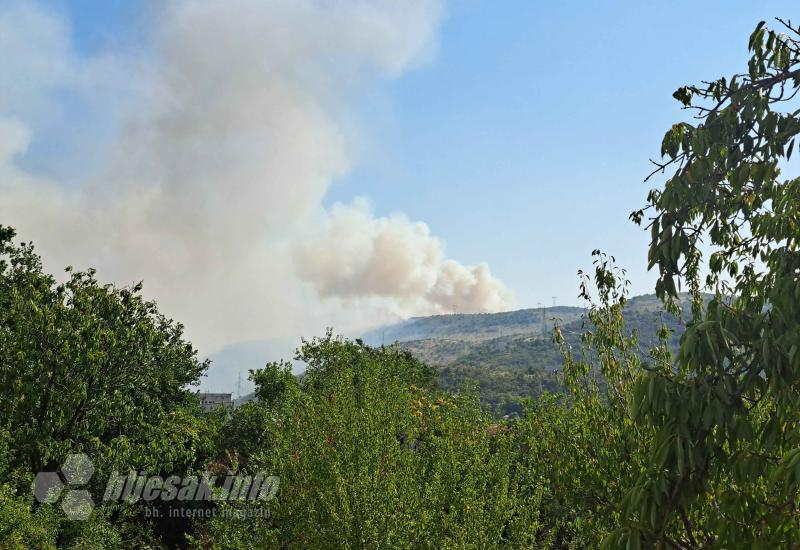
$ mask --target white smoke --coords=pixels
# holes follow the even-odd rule
[[[361,199],[350,205],[335,204],[321,223],[316,224],[294,249],[293,254],[300,276],[313,284],[321,296],[355,300],[366,298],[387,299],[402,311],[422,313],[498,311],[509,306],[510,294],[501,282],[494,278],[485,263],[471,269],[451,260],[444,260],[444,243],[431,235],[426,223],[409,221],[403,214],[377,218],[373,216],[366,201]]]
[[[189,336],[207,351],[237,341],[315,333],[330,323],[339,328],[383,320],[387,313],[404,315],[441,311],[483,311],[507,308],[510,295],[483,265],[471,269],[443,258],[443,246],[422,223],[412,223],[401,216],[375,219],[363,205],[338,206],[325,213],[321,203],[333,180],[346,174],[353,163],[350,100],[377,78],[398,75],[430,51],[443,8],[438,0],[373,1],[293,0],[188,0],[157,4],[152,15],[147,47],[138,52],[108,51],[89,57],[77,53],[71,43],[69,22],[27,2],[0,6],[0,49],[16,54],[0,65],[0,223],[16,226],[22,238],[35,240],[50,268],[97,266],[101,278],[125,284],[144,279],[147,294],[156,298],[164,311],[186,323]],[[80,139],[81,132],[54,134],[46,119],[66,92],[101,112],[113,130],[110,140],[89,142],[80,150],[92,150],[80,184],[25,168],[24,160],[40,131],[52,141]],[[341,307],[341,299],[360,302],[361,311]]]

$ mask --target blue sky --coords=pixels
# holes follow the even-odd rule
[[[456,0],[449,3],[433,55],[396,79],[386,79],[366,89],[351,108],[366,143],[352,171],[334,183],[324,203],[349,202],[354,196],[368,196],[378,216],[400,211],[413,220],[424,220],[435,234],[447,242],[447,255],[469,265],[484,261],[516,294],[518,307],[550,304],[552,295],[562,304],[577,304],[576,270],[590,266],[590,250],[600,248],[615,255],[632,279],[634,293],[650,292],[653,276],[645,272],[646,234],[628,221],[628,214],[643,204],[649,185],[641,183],[649,168],[648,158],[657,153],[664,130],[685,116],[670,95],[679,85],[736,72],[746,65],[746,37],[759,20],[793,15],[790,2],[560,2]],[[142,22],[147,3],[127,1],[58,0],[49,4],[72,20],[74,47],[82,54],[110,47],[146,48]],[[64,171],[75,158],[66,143],[48,143],[46,131],[23,161],[29,167]],[[83,127],[80,131],[102,135],[108,123],[98,116],[96,126]],[[91,112],[92,106],[75,104],[70,118]]]
[[[641,182],[649,170],[648,158],[657,155],[664,130],[688,113],[681,111],[670,94],[680,85],[743,70],[747,59],[747,37],[759,20],[793,15],[790,2],[510,2],[466,1],[451,3],[440,36],[438,52],[434,60],[381,89],[380,104],[392,114],[374,131],[377,152],[332,191],[330,200],[343,200],[349,194],[370,194],[379,213],[399,209],[411,217],[426,220],[436,234],[446,239],[450,255],[466,263],[485,261],[516,292],[518,305],[549,304],[553,295],[563,304],[577,303],[576,270],[590,265],[590,250],[598,247],[615,255],[621,266],[628,268],[634,293],[652,292],[653,275],[645,272],[647,236],[628,220],[628,214],[643,204],[650,185]]]

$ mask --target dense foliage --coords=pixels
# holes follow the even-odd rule
[[[259,395],[263,395],[263,381],[285,380],[279,393],[247,405],[253,408],[264,408],[273,419],[267,444],[247,459],[248,467],[275,472],[281,478],[281,494],[269,518],[255,528],[251,522],[236,526],[226,521],[214,522],[201,539],[204,545],[249,547],[269,541],[269,546],[299,548],[430,548],[503,545],[514,547],[533,545],[537,532],[538,494],[516,462],[519,452],[514,438],[483,412],[475,395],[450,396],[431,389],[432,371],[396,347],[377,349],[329,336],[302,344],[298,357],[311,365],[301,382],[295,382],[279,364],[254,373]]]
[[[444,357],[427,349],[420,354],[420,342],[403,342],[402,347],[430,360],[437,369],[441,388],[459,392],[468,381],[479,383],[481,402],[501,415],[521,413],[526,398],[538,398],[547,393],[559,393],[568,391],[563,379],[563,357],[558,345],[550,336],[512,336],[460,344],[458,353]],[[661,344],[659,337],[664,325],[670,330],[667,343],[671,351],[676,351],[685,328],[682,319],[691,317],[691,297],[683,292],[676,302],[680,312],[673,316],[654,295],[639,296],[626,300],[621,309],[625,327],[631,334],[635,334],[642,345],[644,356],[648,347]],[[558,326],[565,343],[574,347],[580,345],[582,335],[593,327],[591,316],[586,315],[580,320],[549,318]],[[712,296],[704,295],[702,301],[707,302]],[[437,351],[440,345],[432,347]]]
[[[800,46],[798,29],[779,21],[787,35],[759,24],[748,42],[752,53],[747,73],[677,90],[674,97],[698,114],[696,124],[678,123],[665,135],[661,153],[668,159],[658,168],[677,167],[663,189],[650,192],[651,265],[659,269],[656,292],[669,303],[683,284],[697,297],[692,319],[682,338],[677,363],[647,370],[633,389],[632,409],[638,423],[657,430],[648,467],[628,496],[628,506],[639,514],[630,514],[622,537],[635,541],[692,547],[741,545],[772,548],[797,544],[799,519],[797,507],[800,403],[800,196],[800,179],[781,177],[781,166],[791,159],[800,125],[795,97],[800,87]],[[703,286],[716,292],[706,309],[700,306],[699,293]],[[642,221],[644,211],[632,214],[636,221]]]
[[[221,408],[204,413],[191,390],[207,366],[182,336],[182,328],[141,297],[141,285],[125,289],[99,283],[94,272],[66,271],[63,283],[45,272],[32,244],[16,243],[13,229],[0,226],[0,548],[587,548],[794,548],[800,538],[800,255],[800,180],[781,176],[800,132],[800,111],[793,102],[800,85],[800,32],[786,23],[783,35],[760,24],[751,37],[748,73],[678,90],[674,97],[698,114],[694,124],[678,123],[667,132],[656,172],[675,169],[662,188],[650,192],[648,207],[631,216],[651,229],[650,264],[660,273],[655,291],[675,317],[664,317],[654,340],[641,342],[636,321],[627,314],[627,280],[612,258],[595,250],[593,273],[579,275],[587,312],[580,331],[569,325],[555,326],[552,340],[562,356],[562,392],[547,393],[545,380],[524,372],[512,384],[539,384],[540,397],[519,403],[517,416],[503,419],[481,403],[477,388],[458,385],[397,345],[373,347],[333,336],[303,342],[295,358],[308,366],[304,376],[293,376],[291,363],[277,362],[252,372],[256,399],[231,411]],[[213,513],[181,518],[145,514],[141,501],[100,502],[105,481],[112,471],[188,476],[204,472],[277,475],[281,485],[270,501],[173,502],[170,506]],[[37,472],[54,469],[75,451],[90,455],[96,471],[88,486],[99,504],[83,522],[66,518],[58,504],[35,501],[30,486]],[[474,354],[468,368],[495,367],[490,347]],[[689,290],[692,311],[680,311],[679,290]],[[675,331],[682,317],[687,330]]]

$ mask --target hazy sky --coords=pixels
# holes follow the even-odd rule
[[[15,121],[0,138],[0,169],[4,143],[21,181],[45,180],[59,189],[77,189],[108,169],[132,173],[131,181],[146,180],[147,147],[159,147],[202,116],[179,102],[164,103],[152,89],[168,88],[172,96],[195,98],[227,132],[227,117],[241,114],[217,103],[229,92],[227,81],[205,95],[180,81],[203,71],[219,76],[234,55],[258,62],[262,51],[271,60],[257,80],[230,81],[233,100],[257,98],[261,86],[280,101],[286,90],[314,101],[287,100],[285,111],[296,112],[314,140],[286,137],[276,158],[279,174],[308,181],[307,204],[280,196],[306,224],[264,244],[282,262],[293,262],[305,288],[254,301],[262,307],[295,292],[306,308],[318,309],[312,321],[288,318],[285,331],[257,321],[258,311],[243,315],[252,332],[230,324],[231,333],[217,338],[197,328],[202,309],[215,309],[201,298],[221,275],[197,283],[182,301],[165,298],[168,310],[188,319],[187,325],[213,348],[263,336],[285,336],[338,321],[356,298],[385,300],[352,326],[386,320],[388,316],[460,309],[487,310],[548,304],[578,304],[576,270],[589,267],[594,247],[612,253],[629,272],[634,293],[652,292],[653,275],[645,273],[646,234],[628,221],[628,214],[643,204],[649,187],[641,182],[669,124],[686,117],[670,95],[678,86],[744,69],[748,35],[759,20],[794,16],[790,2],[557,2],[476,0],[414,1],[412,10],[398,9],[390,3],[344,2],[310,0],[218,3],[233,9],[259,10],[251,42],[236,36],[237,14],[220,33],[211,24],[199,29],[201,41],[188,26],[220,18],[187,13],[183,1],[171,12],[160,2],[59,0],[36,3],[30,28],[42,50],[21,56],[21,84],[12,68],[0,73],[0,120]],[[102,225],[88,254],[53,239],[74,221],[53,221],[51,212],[77,201],[94,221],[107,206],[87,205],[87,197],[53,201],[52,210],[33,211],[42,200],[29,197],[12,202],[11,215],[29,209],[23,221],[46,252],[102,264]],[[183,162],[155,175],[172,202],[156,202],[168,212],[183,204],[169,177],[216,170],[214,162],[185,168],[195,152],[203,156],[254,129],[240,120],[231,123],[231,136],[174,152]],[[49,79],[48,52],[60,52],[66,67],[91,65],[89,78],[76,85],[67,77]],[[251,195],[243,182],[240,201],[209,235],[245,219],[253,202],[271,199],[271,195]],[[394,274],[379,251],[396,243],[407,249],[408,271]],[[269,177],[271,164],[244,159],[245,172],[225,156],[234,178]],[[158,273],[157,264],[139,274],[122,260],[110,263],[107,272],[126,281]],[[255,133],[259,145],[283,139],[295,126],[280,118],[281,134]],[[237,281],[250,281],[266,264],[248,260]],[[106,160],[129,153],[131,144],[145,162],[114,164]],[[175,267],[174,279],[148,287],[166,296],[184,273]],[[195,199],[202,210],[202,200],[227,200],[228,196],[204,189]],[[242,238],[234,233],[213,252],[219,258]],[[163,105],[177,106],[183,117],[163,123]],[[23,3],[0,0],[0,15],[19,12]],[[225,315],[235,317],[244,297],[233,294],[221,297],[235,304]],[[140,251],[135,245],[108,243],[128,258]],[[188,215],[169,226],[169,232],[192,226],[196,219]],[[26,27],[19,26],[19,40],[6,47],[27,49]],[[371,256],[354,273],[345,269],[367,251]],[[127,197],[132,185],[126,178],[114,191]],[[100,94],[91,91],[104,85],[98,74],[116,83]],[[314,166],[313,174],[294,174],[297,164]],[[320,251],[348,242],[329,258]],[[169,253],[173,258],[183,242],[176,236]],[[275,117],[269,105],[262,108],[266,124]],[[326,44],[344,48],[346,55],[325,51]],[[372,295],[355,298],[356,289],[368,288]],[[350,240],[348,230],[371,238]],[[142,103],[150,114],[131,113]],[[281,86],[272,91],[272,70]],[[130,127],[147,130],[131,138]],[[180,198],[194,190],[182,185]],[[16,30],[14,17],[4,23]]]

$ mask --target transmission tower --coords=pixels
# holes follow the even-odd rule
[[[242,396],[242,382],[241,371],[239,371],[237,378],[236,392],[237,398],[239,400]]]

